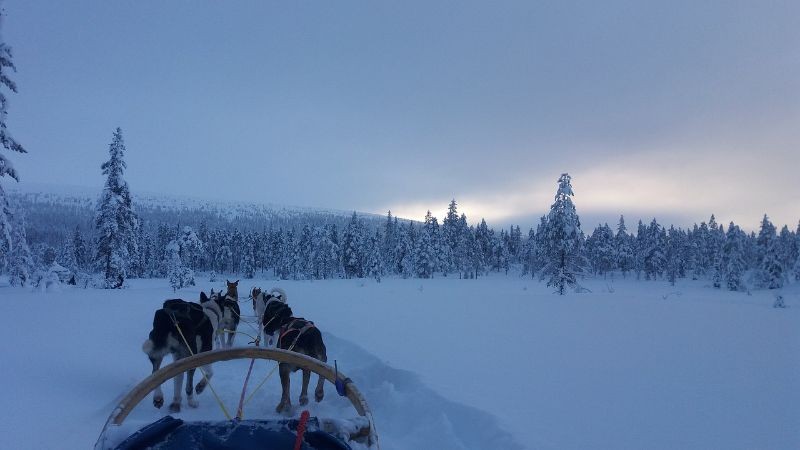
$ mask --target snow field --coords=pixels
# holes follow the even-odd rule
[[[477,280],[413,279],[302,281],[242,280],[239,287],[243,298],[251,286],[284,287],[295,314],[314,321],[324,333],[330,360],[338,359],[340,369],[354,380],[372,406],[383,449],[581,448],[664,448],[787,449],[800,447],[800,289],[796,283],[783,291],[789,309],[772,309],[773,291],[754,291],[752,296],[711,289],[702,282],[682,281],[674,288],[663,282],[588,280],[583,282],[593,293],[556,296],[541,283],[516,276],[495,275]],[[198,276],[199,286],[173,294],[166,280],[130,280],[131,288],[120,291],[70,289],[47,293],[7,287],[0,281],[0,297],[10,321],[1,331],[4,367],[0,379],[6,391],[1,401],[0,448],[91,448],[116,400],[151,371],[140,345],[149,333],[153,311],[167,298],[197,299],[199,292],[222,284],[204,282]],[[235,409],[248,361],[215,364],[214,387],[222,393],[229,410]],[[246,417],[272,416],[280,391],[276,373],[246,407]],[[328,383],[324,402],[311,405],[312,414],[356,416]],[[223,419],[210,392],[202,393],[198,410],[185,407],[180,417]],[[130,416],[131,424],[152,421],[167,411],[154,409],[148,397]],[[267,363],[257,362],[250,389],[268,372]],[[292,402],[297,402],[301,374],[292,377]],[[171,381],[162,386],[168,404],[172,394]],[[248,339],[239,335],[236,343],[244,345]],[[250,313],[250,303],[245,302],[242,313]]]

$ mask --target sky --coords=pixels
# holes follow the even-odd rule
[[[531,227],[550,208],[560,173],[572,174],[576,206],[586,229],[624,214],[631,228],[639,218],[684,226],[705,220],[713,213],[722,224],[732,221],[754,230],[765,212],[775,223],[796,228],[800,212],[800,2],[794,1],[548,1],[335,1],[80,1],[4,0],[3,39],[13,48],[19,92],[9,97],[7,127],[30,153],[11,156],[24,182],[102,187],[101,165],[106,159],[114,128],[122,127],[127,149],[127,181],[133,191],[363,211],[421,219],[428,209],[441,218],[453,197],[472,223],[484,217],[490,225]]]

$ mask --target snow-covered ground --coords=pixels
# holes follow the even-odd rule
[[[800,284],[783,290],[789,309],[772,309],[773,292],[733,293],[711,289],[702,282],[680,281],[675,288],[664,282],[589,280],[583,282],[593,293],[556,296],[541,283],[514,276],[495,275],[477,280],[437,279],[427,280],[339,280],[304,282],[241,280],[242,296],[253,285],[283,287],[296,314],[311,319],[324,331],[330,357],[358,384],[373,408],[383,449],[601,448],[800,449]],[[198,287],[173,294],[165,280],[132,280],[130,289],[118,291],[67,288],[47,293],[11,288],[0,281],[0,303],[8,321],[0,330],[2,353],[0,412],[0,447],[19,449],[90,449],[117,399],[150,371],[149,363],[140,348],[150,328],[153,312],[165,298],[197,299],[200,289],[220,288],[220,283],[200,282]],[[213,382],[231,409],[235,407],[247,362],[216,364]],[[279,398],[279,382],[274,375],[247,408],[249,417],[270,415]],[[311,405],[312,413],[353,413],[328,384],[324,403]],[[184,408],[183,418],[223,418],[209,392],[205,392],[196,411]],[[166,412],[154,409],[148,399],[130,416],[133,423],[149,421]],[[254,379],[259,382],[270,366],[262,362]],[[300,374],[293,375],[293,398],[296,402]],[[173,388],[169,382],[163,387],[168,400]]]

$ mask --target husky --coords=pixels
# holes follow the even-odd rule
[[[282,288],[273,287],[268,293],[255,286],[251,292],[251,297],[253,304],[253,309],[260,325],[267,307],[270,303],[274,302],[287,303],[287,294]],[[259,341],[263,336],[263,326],[259,326]],[[275,336],[270,336],[268,346],[273,344]]]
[[[323,342],[321,333],[312,322],[302,318],[296,318],[288,304],[280,301],[271,302],[266,306],[261,325],[266,336],[278,333],[276,347],[307,355],[323,362],[327,362],[326,348]],[[275,409],[279,413],[291,411],[290,388],[290,374],[300,368],[286,363],[279,363],[279,372],[282,389],[282,394],[280,402]],[[301,392],[299,399],[300,405],[306,405],[308,401],[308,387],[311,372],[303,369],[303,376]],[[315,401],[320,402],[324,396],[324,378],[319,376],[315,392]]]
[[[221,318],[220,325],[215,335],[215,340],[218,344],[218,348],[228,348],[232,347],[240,319],[240,308],[238,302],[238,286],[239,280],[232,282],[226,279],[227,289],[225,295],[217,294],[222,298],[223,313],[223,317]],[[228,334],[226,343],[225,336],[226,331]]]
[[[153,328],[142,347],[143,352],[147,355],[152,365],[152,372],[158,371],[165,355],[171,354],[176,361],[198,353],[212,350],[214,337],[223,316],[223,300],[215,293],[213,300],[201,291],[199,304],[178,299],[166,300],[161,308],[154,313]],[[211,364],[201,368],[206,375],[194,388],[193,381],[195,369],[191,369],[186,372],[187,376],[186,392],[188,405],[193,408],[199,406],[193,392],[202,393],[213,374]],[[173,400],[169,407],[170,412],[177,413],[181,408],[181,392],[183,385],[183,373],[174,377],[174,393]],[[164,402],[163,393],[160,386],[154,390],[153,405],[157,408],[161,408]]]

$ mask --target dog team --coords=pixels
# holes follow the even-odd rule
[[[165,356],[170,353],[175,361],[198,353],[212,350],[216,341],[217,348],[232,348],[240,318],[238,287],[239,280],[232,282],[226,280],[227,288],[225,293],[211,291],[209,295],[201,291],[199,304],[179,299],[166,300],[154,314],[153,327],[141,348],[151,361],[153,373],[159,369]],[[327,363],[327,356],[321,333],[311,321],[294,316],[285,291],[279,288],[274,288],[268,292],[254,287],[250,294],[255,314],[258,320],[258,341],[266,338],[268,344],[281,349],[298,352]],[[198,407],[195,395],[203,392],[213,374],[212,365],[202,366],[203,378],[194,386],[195,368],[186,372],[186,391],[187,403],[190,407]],[[281,399],[275,411],[286,414],[291,411],[290,388],[290,374],[299,369],[291,364],[279,363],[279,369],[282,391]],[[179,412],[181,408],[184,374],[174,377],[174,396],[169,408],[170,412]],[[302,406],[308,403],[308,387],[311,372],[303,369],[303,381],[299,402]],[[320,376],[314,393],[316,402],[322,401],[324,394],[324,379]],[[156,408],[161,408],[164,402],[163,393],[160,386],[154,390],[153,403]]]

